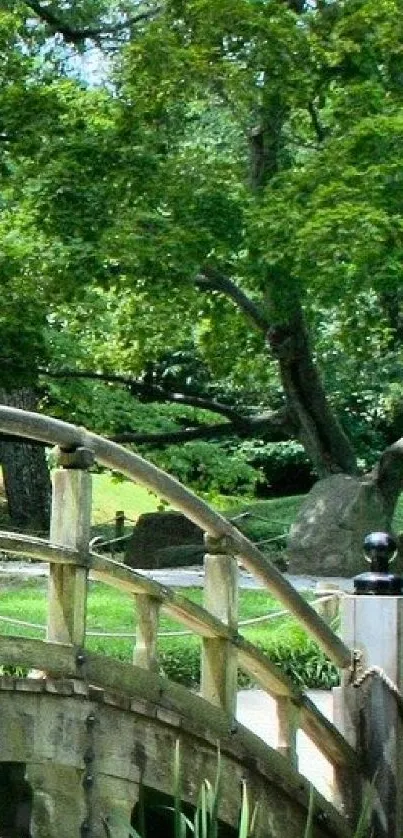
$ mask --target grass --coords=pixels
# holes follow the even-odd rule
[[[161,504],[160,498],[142,486],[127,480],[121,480],[109,472],[99,474],[95,474],[93,481],[93,494],[92,517],[94,524],[100,524],[114,519],[116,511],[123,510],[129,519],[135,520],[143,513],[157,511]]]
[[[124,632],[134,631],[136,622],[135,608],[132,596],[116,590],[102,583],[91,582],[88,601],[88,630]],[[13,616],[28,622],[45,623],[47,603],[47,583],[44,578],[20,581],[13,576],[8,582],[2,582],[2,591],[0,604],[1,616]],[[275,599],[263,591],[241,590],[240,595],[240,619],[247,619],[278,610],[279,606]],[[163,613],[160,620],[160,631],[180,630],[183,626]],[[201,605],[203,593],[200,588],[186,588],[185,597]],[[256,636],[265,636],[266,628],[254,629]],[[184,594],[184,588],[179,592]],[[0,628],[4,625],[0,621]]]
[[[114,520],[116,511],[120,510],[124,511],[127,521],[126,533],[130,532],[133,523],[143,513],[154,512],[161,508],[161,500],[154,494],[140,485],[127,480],[123,480],[109,471],[93,474],[92,535],[101,535],[114,538]],[[228,518],[235,519],[234,523],[256,544],[287,533],[301,506],[305,496],[298,495],[258,500],[249,498],[218,496],[214,498],[213,505]],[[403,494],[399,499],[396,509],[393,525],[395,531],[403,531]],[[5,500],[0,481],[0,525],[6,528],[10,526],[7,517]],[[261,545],[263,551],[269,553],[276,552],[282,546],[281,542]],[[244,512],[248,513],[246,517],[239,518]]]

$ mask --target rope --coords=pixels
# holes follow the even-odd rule
[[[249,626],[258,624],[275,619],[288,616],[292,616],[288,610],[280,610],[282,611],[273,612],[253,618],[249,618],[238,623],[239,627]],[[136,634],[132,632],[106,632],[91,630],[86,631],[87,636],[112,638],[135,639]],[[0,615],[0,622],[4,622],[28,628],[44,631],[46,630],[46,626],[17,619]],[[168,637],[191,636],[195,632],[188,630],[180,630],[176,631],[164,631],[158,632],[158,637]],[[334,598],[335,594],[327,595],[316,600],[314,604],[325,602]]]
[[[12,624],[19,625],[24,627],[45,630],[46,627],[41,624],[32,623],[13,618],[2,616],[0,616],[0,621],[6,622]]]
[[[363,655],[360,650],[353,650],[352,677],[352,686],[357,689],[363,685],[369,678],[375,677],[382,681],[390,692],[396,699],[399,711],[403,717],[403,695],[397,686],[382,668],[376,665],[372,665],[365,670],[360,672],[362,669],[362,661]],[[357,670],[359,673],[357,676]]]

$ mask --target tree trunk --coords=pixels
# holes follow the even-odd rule
[[[295,435],[303,445],[314,466],[319,478],[341,472],[352,475],[357,474],[357,465],[355,453],[351,445],[327,399],[320,373],[313,359],[309,336],[302,308],[294,302],[292,314],[286,322],[268,331],[268,343],[272,353],[277,358],[289,415],[295,427]]]
[[[48,530],[50,511],[50,483],[44,448],[27,442],[0,442],[0,457],[8,506],[8,512],[13,526],[20,528],[29,528],[39,532]],[[27,410],[36,410],[37,400],[34,390],[30,388],[22,388],[11,392],[0,391],[0,403]]]
[[[301,303],[295,293],[295,286],[291,276],[283,282],[268,273],[265,291],[265,305],[271,327],[266,329],[268,346],[279,363],[280,374],[286,400],[288,416],[294,427],[294,433],[304,447],[319,477],[341,472],[357,474],[357,463],[354,451],[327,399],[319,371],[314,361],[307,327]],[[281,168],[282,132],[288,112],[288,103],[266,89],[264,93],[259,125],[250,134],[250,181],[257,200],[261,199],[265,188]],[[263,324],[256,322],[259,329]]]

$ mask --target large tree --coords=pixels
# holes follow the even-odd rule
[[[382,326],[381,352],[400,344],[401,156],[401,19],[397,3],[356,0],[305,5],[268,0],[197,0],[159,5],[81,2],[75,4],[39,3],[8,4],[19,9],[26,36],[46,44],[49,77],[41,80],[41,96],[57,97],[62,138],[45,129],[48,144],[35,151],[35,168],[28,171],[31,189],[26,200],[43,241],[41,275],[56,279],[56,290],[76,300],[90,284],[111,288],[125,301],[114,368],[99,361],[96,375],[131,377],[130,388],[150,399],[202,399],[213,409],[214,386],[208,393],[173,393],[158,380],[158,361],[164,349],[193,344],[217,380],[216,393],[225,394],[225,381],[238,390],[238,406],[222,399],[214,409],[228,420],[227,431],[299,438],[322,479],[335,474],[358,475],[355,447],[323,384],[328,371],[315,351],[326,323],[337,323],[337,339],[346,349],[363,353],[372,332],[374,299]],[[395,443],[368,480],[379,498],[379,522],[389,523],[400,488],[400,443]],[[85,52],[95,49],[98,77],[102,53],[108,56],[104,89],[93,90]],[[271,381],[266,398],[260,385],[261,416],[246,410],[247,394],[253,392],[252,378]],[[71,61],[75,49],[80,82],[62,81],[63,61]],[[273,366],[278,370],[278,387],[273,386]],[[190,434],[210,433],[197,427]],[[360,326],[352,337],[351,324]]]

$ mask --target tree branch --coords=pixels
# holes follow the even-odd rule
[[[36,0],[26,0],[26,4],[34,13],[39,18],[50,27],[53,33],[60,33],[65,39],[69,43],[76,45],[81,43],[87,39],[97,40],[97,39],[115,34],[136,24],[151,19],[162,11],[163,7],[162,5],[157,6],[150,10],[132,16],[109,26],[76,28],[53,13],[52,10],[44,6]]]
[[[202,273],[196,276],[195,281],[196,286],[205,291],[214,291],[224,294],[231,299],[237,306],[253,323],[260,331],[267,332],[270,327],[270,323],[261,308],[256,304],[230,279],[211,268],[206,268]]]
[[[191,406],[224,416],[230,421],[224,423],[206,424],[165,432],[156,433],[126,432],[108,437],[113,441],[121,443],[145,444],[160,447],[200,439],[216,439],[234,436],[242,438],[264,438],[273,441],[282,441],[295,435],[295,428],[285,407],[255,415],[242,415],[229,406],[203,396],[196,396],[192,394],[171,392],[158,385],[141,382],[127,375],[79,370],[62,370],[58,371],[40,370],[41,374],[54,378],[80,378],[122,384],[130,389],[131,395],[140,396],[145,401],[153,401],[166,402]]]
[[[188,393],[178,393],[167,390],[161,386],[140,381],[127,375],[83,370],[66,370],[54,371],[48,370],[40,370],[40,373],[52,378],[63,379],[85,379],[102,381],[112,383],[122,384],[128,388],[133,396],[137,396],[147,402],[159,401],[185,405],[212,412],[224,416],[235,424],[240,425],[244,423],[245,417],[229,406],[204,396],[198,396]]]
[[[285,410],[281,409],[243,421],[243,429],[231,422],[212,425],[205,425],[173,431],[158,433],[146,433],[128,432],[114,435],[109,437],[112,441],[124,444],[132,443],[137,445],[144,444],[158,448],[181,443],[202,439],[202,440],[227,438],[233,436],[244,438],[264,438],[271,441],[282,441],[292,436],[292,429]]]
[[[308,111],[311,118],[311,122],[319,143],[322,144],[326,138],[327,133],[320,120],[317,111],[313,102],[311,101],[308,105]]]
[[[134,444],[138,445],[145,444],[158,448],[200,439],[204,440],[228,437],[237,433],[232,423],[221,423],[213,425],[206,425],[174,431],[155,433],[127,432],[108,436],[111,441],[123,444]]]

